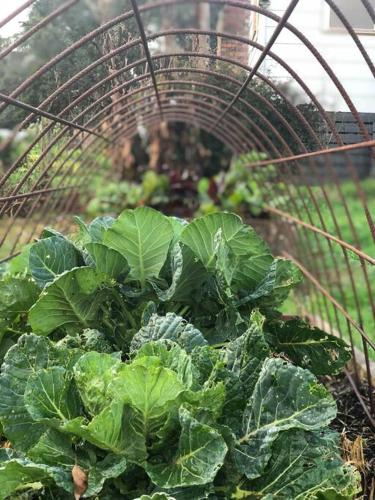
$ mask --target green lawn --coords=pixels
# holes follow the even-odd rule
[[[319,263],[319,270],[324,286],[340,304],[346,303],[346,308],[350,316],[358,323],[362,320],[363,327],[368,337],[375,341],[375,328],[368,289],[366,285],[362,268],[357,256],[350,252],[348,257],[354,280],[361,316],[357,313],[355,294],[350,279],[348,270],[342,250],[339,244],[332,242],[333,256],[325,238],[319,236],[322,251],[319,250],[314,235],[309,234],[307,241],[312,252]],[[341,187],[348,205],[363,251],[373,257],[375,253],[375,247],[362,205],[359,199],[354,185],[350,182],[344,182]],[[321,296],[312,299],[309,305],[302,293],[297,293],[297,297],[291,297],[285,306],[285,310],[293,313],[297,311],[296,302],[302,302],[305,309],[319,309],[323,311],[323,319],[327,321],[327,314],[331,317],[334,327],[340,330],[346,338],[349,334],[347,323],[342,313],[338,310],[339,325],[336,325],[334,306],[328,302],[326,307]],[[326,189],[330,198],[341,234],[341,238],[347,242],[355,245],[355,240],[344,207],[335,187],[328,185]],[[322,194],[320,188],[313,188],[322,210],[327,231],[333,235],[338,236],[333,220]],[[370,211],[373,217],[375,216],[375,179],[371,178],[362,182],[362,186],[366,194]],[[366,264],[372,293],[375,298],[375,268],[370,264]],[[354,343],[361,349],[363,348],[360,334],[353,328]],[[317,227],[322,227],[317,215],[313,213],[313,222]],[[344,295],[340,292],[339,281],[341,281]],[[336,259],[338,271],[334,266],[334,256]],[[375,358],[375,352],[372,352],[372,358]]]

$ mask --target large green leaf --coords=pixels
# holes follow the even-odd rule
[[[176,289],[181,278],[183,267],[183,257],[180,245],[176,243],[170,252],[169,261],[170,266],[171,282],[168,288],[162,290],[159,286],[157,282],[151,281],[151,285],[152,285],[160,301],[168,301],[172,299],[176,292]]]
[[[66,430],[74,433],[82,437],[99,448],[110,451],[119,456],[123,456],[133,462],[141,464],[147,459],[147,454],[146,439],[143,433],[143,428],[139,427],[139,412],[135,411],[130,405],[123,402],[115,400],[99,414],[86,426],[82,422],[77,419],[73,421],[66,426]]]
[[[115,222],[115,218],[111,216],[101,216],[97,217],[89,224],[88,229],[90,236],[92,242],[102,243],[106,230],[110,228]]]
[[[176,373],[170,369],[147,362],[147,357],[135,359],[131,364],[122,366],[117,375],[109,386],[108,390],[113,396],[117,400],[130,405],[135,412],[133,425],[145,438],[149,437],[156,436],[165,423],[178,408],[181,403],[183,395],[186,389],[180,381]]]
[[[160,487],[165,488],[173,488],[181,486],[188,486],[205,484],[213,481],[218,471],[223,464],[227,451],[227,446],[222,436],[213,428],[201,423],[193,417],[187,409],[182,407],[179,414],[181,429],[181,433],[177,450],[168,462],[154,464],[148,463],[146,469],[148,474],[153,482]]]
[[[170,221],[163,215],[155,210],[145,207],[141,207],[134,210],[126,210],[120,215],[116,221],[106,232],[104,238],[104,243],[122,254],[126,259],[130,266],[132,277],[140,282],[144,285],[147,279],[158,276],[166,260],[170,244],[173,237],[173,230]]]
[[[104,235],[107,229],[112,226],[115,220],[112,216],[104,216],[95,218],[88,226],[80,217],[76,216],[75,215],[74,220],[79,228],[79,233],[77,239],[79,245],[84,246],[89,243],[102,243]]]
[[[98,311],[105,297],[100,289],[105,285],[110,285],[110,280],[105,274],[101,273],[96,270],[89,267],[81,267],[65,272],[53,282],[46,286],[37,302],[31,308],[29,314],[29,322],[34,332],[38,334],[47,335],[59,327],[63,327],[68,331],[74,332],[87,328],[93,327],[98,318]]]
[[[74,466],[77,461],[77,456],[73,449],[72,437],[67,434],[64,434],[52,428],[48,428],[42,435],[38,441],[27,453],[27,457],[36,463],[41,463],[54,466],[59,466],[70,469]]]
[[[168,494],[164,493],[155,493],[151,495],[143,495],[134,500],[176,500],[175,497],[169,496]]]
[[[91,421],[87,426],[83,419],[75,419],[64,426],[65,430],[81,436],[97,446],[115,453],[123,454],[135,462],[142,463],[147,457],[147,447],[162,437],[172,426],[186,389],[180,381],[176,372],[162,366],[159,359],[155,356],[143,356],[136,359],[130,364],[119,364],[108,355],[102,355],[95,353],[88,353],[81,358],[75,368],[76,377],[83,400],[91,411],[103,408]],[[95,366],[99,369],[94,376]],[[97,405],[93,400],[97,396]],[[101,356],[106,360],[101,362]],[[98,378],[102,380],[97,385]],[[91,376],[95,377],[90,381]]]
[[[349,500],[356,497],[360,490],[360,478],[352,466],[348,464],[344,465],[340,456],[339,437],[333,431],[314,433],[287,431],[276,439],[272,448],[272,456],[268,465],[261,477],[246,484],[246,486],[238,487],[235,498],[276,498],[282,500],[297,499],[301,500],[308,499],[326,499]]]
[[[100,243],[89,243],[85,245],[90,255],[97,270],[104,273],[117,280],[125,278],[129,272],[129,266],[125,258],[118,252]]]
[[[15,276],[19,275],[25,276],[28,274],[29,268],[29,254],[32,243],[29,243],[22,248],[21,252],[10,260],[10,261],[5,264],[6,271],[8,275]]]
[[[188,303],[193,303],[200,299],[199,298],[200,292],[203,285],[209,278],[207,271],[203,264],[187,246],[183,245],[182,250],[182,270],[176,285],[172,298],[173,301]]]
[[[326,427],[336,416],[336,406],[334,400],[323,386],[318,384],[314,376],[309,372],[284,361],[280,359],[267,359],[264,364],[257,383],[244,415],[242,433],[238,439],[235,456],[238,467],[249,479],[254,479],[262,475],[267,464],[272,454],[272,444],[281,432],[291,429],[314,430]]]
[[[195,486],[185,487],[180,487],[168,489],[166,495],[168,495],[168,500],[171,498],[174,500],[207,500],[210,498],[215,498],[215,488],[212,482],[207,484]],[[157,488],[155,491],[161,492],[165,488]]]
[[[274,322],[267,326],[267,340],[275,351],[286,355],[296,364],[310,370],[317,376],[338,374],[351,358],[350,349],[344,341],[317,328],[313,328],[303,321],[298,319],[294,319],[286,322]]]
[[[21,336],[16,345],[9,350],[2,366],[2,372],[0,376],[0,420],[6,436],[17,450],[24,451],[34,445],[45,430],[45,426],[34,421],[27,409],[25,404],[24,395],[29,377],[40,370],[55,366],[70,369],[82,353],[76,349],[67,349],[56,346],[47,339],[33,334]]]
[[[249,301],[254,303],[263,309],[269,307],[276,309],[285,301],[291,289],[295,288],[302,281],[302,275],[299,269],[290,261],[283,259],[275,259],[269,268],[266,275],[253,292],[243,299],[241,302],[245,303]]]
[[[107,454],[104,459],[97,462],[89,468],[88,475],[88,482],[87,489],[84,494],[84,498],[89,498],[100,493],[106,480],[116,478],[125,472],[128,467],[128,462],[125,457],[113,454]]]
[[[78,251],[73,244],[66,239],[57,236],[53,236],[48,238],[42,239],[32,245],[29,258],[29,266],[31,274],[40,287],[44,287],[48,283],[52,282],[56,277],[64,272],[79,266],[82,259]]]
[[[225,423],[236,431],[241,424],[242,414],[258,380],[264,362],[270,355],[270,350],[264,337],[263,328],[265,318],[260,314],[258,310],[254,310],[251,315],[248,329],[243,335],[228,344],[223,354],[227,370],[229,370],[231,377],[225,378],[225,372],[222,372],[227,389],[227,394],[223,411]]]
[[[183,318],[172,313],[167,313],[166,316],[159,316],[155,314],[151,316],[147,325],[141,328],[135,335],[132,340],[130,347],[130,352],[135,352],[144,344],[151,341],[166,339],[174,341],[188,352],[190,352],[197,346],[202,346],[207,345],[207,341],[204,338],[201,332],[192,325],[186,322]]]
[[[69,473],[60,467],[54,467],[43,464],[38,464],[31,461],[26,458],[13,458],[7,459],[4,451],[0,455],[0,499],[4,500],[14,493],[16,494],[24,490],[34,490],[35,493],[42,489],[43,484],[53,483],[54,481],[58,482],[60,486],[67,484],[71,482]],[[72,487],[69,492],[72,493]]]
[[[117,477],[125,471],[127,467],[127,460],[122,456],[111,454],[107,454],[103,459],[95,456],[92,449],[89,453],[85,453],[85,448],[81,447],[76,447],[71,435],[61,433],[53,429],[50,429],[42,435],[40,439],[34,447],[28,451],[27,457],[32,460],[37,467],[41,464],[58,485],[71,495],[73,495],[73,487],[72,470],[74,465],[78,465],[88,473],[87,488],[83,496],[90,497],[100,493],[106,480]],[[50,466],[49,470],[45,466]]]
[[[180,382],[187,388],[190,388],[194,383],[195,375],[191,357],[177,344],[168,340],[160,340],[146,343],[138,350],[135,359],[139,359],[143,357],[153,357],[162,366],[170,369],[176,373]]]
[[[72,436],[58,432],[53,429],[49,429],[40,439],[36,445],[28,452],[28,457],[36,463],[40,463],[61,468],[66,472],[66,482],[58,484],[66,491],[73,494],[72,468],[77,464],[88,474],[87,488],[83,496],[86,498],[100,493],[106,480],[117,477],[125,471],[128,465],[126,458],[121,456],[109,453],[103,458],[95,457],[92,449],[90,453],[86,453],[84,448],[75,446],[73,441]]]
[[[232,287],[250,289],[256,286],[264,277],[273,259],[267,246],[252,228],[244,225],[239,217],[233,214],[221,213],[215,213],[194,220],[182,230],[181,241],[190,248],[206,267],[212,271],[216,268],[221,238],[227,244],[232,254],[231,258],[232,272]]]
[[[42,369],[30,375],[27,382],[24,395],[24,399],[27,410],[35,422],[39,421],[46,422],[51,425],[59,425],[61,421],[65,422],[78,416],[80,409],[80,402],[72,378],[72,373],[59,366],[53,366],[46,369]]]
[[[5,277],[0,282],[0,332],[10,325],[22,315],[25,315],[29,309],[37,299],[41,291],[30,277]]]

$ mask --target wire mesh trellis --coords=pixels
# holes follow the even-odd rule
[[[266,209],[278,231],[278,239],[271,242],[278,253],[291,259],[307,278],[298,298],[302,312],[314,323],[348,339],[352,348],[353,362],[346,373],[371,423],[375,424],[374,368],[375,356],[374,258],[365,249],[357,224],[365,225],[371,242],[375,241],[375,228],[369,203],[355,161],[357,152],[369,151],[369,160],[375,156],[375,140],[330,61],[321,54],[315,44],[291,20],[304,0],[291,0],[281,16],[255,2],[227,0],[160,0],[151,2],[131,0],[127,2],[111,2],[123,10],[102,17],[91,30],[70,42],[23,79],[0,93],[0,118],[22,111],[12,133],[0,146],[4,152],[20,131],[38,121],[38,128],[31,141],[4,171],[0,183],[0,261],[7,261],[36,236],[42,225],[65,223],[64,215],[74,209],[77,196],[86,201],[88,180],[101,171],[99,157],[121,146],[121,140],[133,138],[141,126],[152,127],[164,122],[184,122],[209,132],[237,154],[253,149],[266,154],[268,159],[249,164],[252,174],[262,186]],[[339,126],[298,70],[275,50],[275,44],[283,32],[295,38],[323,73],[349,111],[358,130],[355,141],[346,143]],[[232,8],[244,22],[253,14],[273,24],[273,33],[265,45],[247,36],[206,26],[187,25],[188,13],[203,4],[214,10]],[[99,1],[70,0],[56,7],[0,50],[0,63],[4,69],[7,59],[22,51],[34,37],[67,21],[66,16],[74,10],[99,6]],[[267,59],[280,67],[314,108],[319,124],[318,130],[281,85],[277,85],[262,68]],[[334,12],[366,68],[375,78],[375,67],[357,32],[334,0],[323,0],[325,4]],[[361,210],[361,220],[354,218],[342,187],[342,172],[350,179]],[[256,56],[252,64],[221,49],[224,42],[230,47],[244,47]],[[29,0],[0,23],[1,29],[39,1]],[[82,66],[74,73],[63,73],[64,62],[82,58]],[[358,4],[364,8],[375,25],[375,10],[370,0],[358,0]],[[34,89],[45,84],[56,72],[59,77],[35,98],[31,98]],[[90,60],[81,57],[83,49],[102,46]],[[368,387],[367,396],[359,390],[364,378]],[[254,81],[261,83],[268,93],[262,93]],[[336,170],[337,161],[341,166],[341,174]],[[365,303],[358,298],[365,293]],[[40,153],[33,158],[35,147]]]

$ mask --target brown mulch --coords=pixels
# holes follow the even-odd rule
[[[348,380],[345,376],[333,377],[329,377],[324,381],[336,400],[338,407],[338,415],[331,425],[334,429],[341,433],[344,459],[353,463],[361,472],[363,488],[363,498],[366,500],[375,500],[375,429],[371,427],[365,412]],[[368,387],[364,383],[360,391],[365,401],[368,402]]]

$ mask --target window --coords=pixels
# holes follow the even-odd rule
[[[334,0],[337,6],[356,31],[373,31],[375,28],[374,23],[369,14],[366,8],[363,4],[361,0]],[[330,13],[329,25],[331,29],[345,29],[339,18],[331,8]],[[370,0],[371,7],[375,8],[375,0]]]

